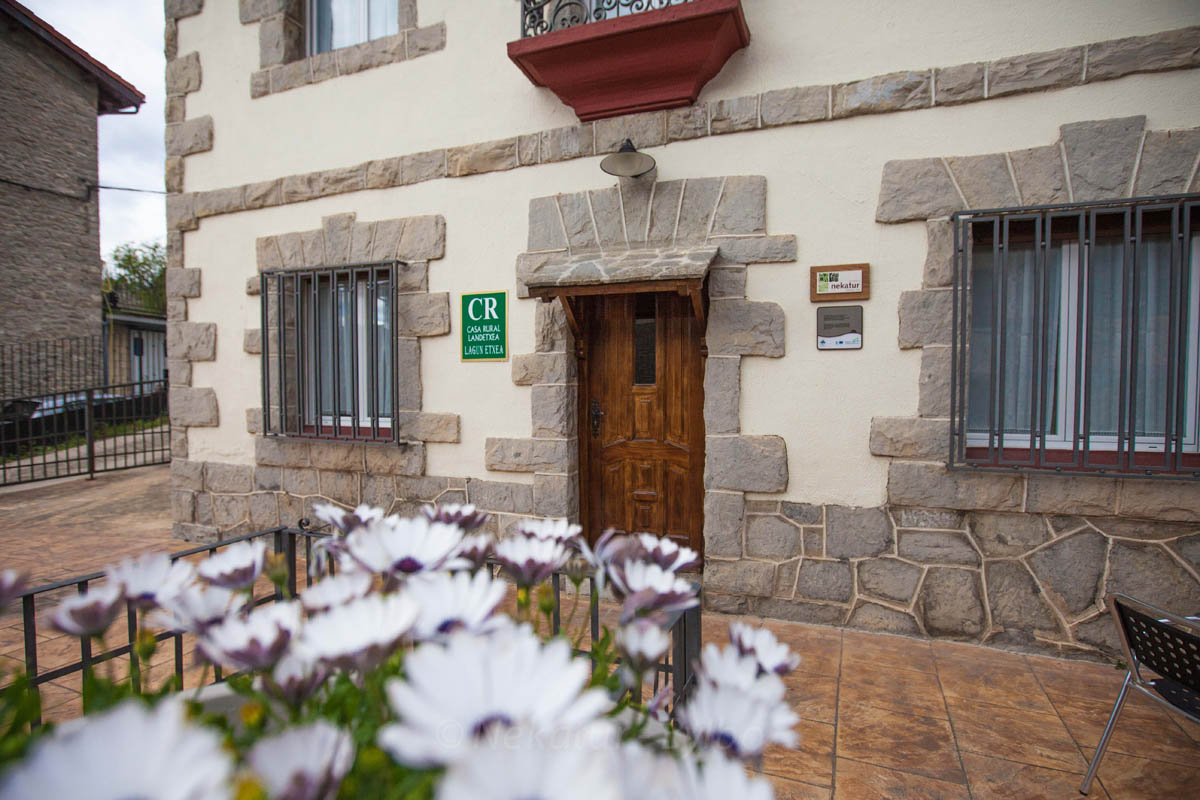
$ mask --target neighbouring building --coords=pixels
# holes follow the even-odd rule
[[[145,97],[133,86],[17,2],[0,0],[0,140],[0,273],[0,397],[11,398],[67,390],[102,381],[102,307],[98,293],[102,272],[99,228],[97,115],[137,111]]]
[[[97,337],[101,331],[101,304],[97,295],[102,269],[99,238],[97,140],[97,115],[136,111],[145,100],[141,92],[24,7],[11,0],[0,0],[0,141],[0,261],[0,345],[82,336]]]
[[[1200,293],[1200,6],[1163,0],[1022,2],[713,0],[626,2],[390,0],[167,0],[168,340],[176,533],[196,541],[302,520],[315,502],[368,503],[410,514],[426,503],[470,502],[492,513],[500,534],[522,516],[572,517],[593,537],[606,527],[657,532],[704,551],[704,603],[711,609],[1090,657],[1115,649],[1103,598],[1116,589],[1180,612],[1200,609],[1200,453],[1197,442]]]

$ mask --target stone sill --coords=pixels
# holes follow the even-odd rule
[[[397,63],[443,50],[446,42],[445,24],[441,22],[431,26],[404,30],[397,34],[311,56],[289,63],[271,67],[254,72],[251,77],[250,92],[252,98],[257,98],[390,64]]]
[[[749,44],[750,38],[740,0],[695,0],[689,3],[577,26],[511,42],[507,46],[509,57],[536,86],[549,88],[585,122],[626,114],[682,107],[692,104],[705,84],[714,77],[733,53]]]

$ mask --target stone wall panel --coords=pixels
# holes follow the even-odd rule
[[[705,487],[711,489],[724,489],[738,491],[779,492],[786,490],[788,479],[786,445],[782,438],[775,436],[707,436],[706,441]]]

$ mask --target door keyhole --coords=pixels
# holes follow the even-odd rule
[[[601,417],[606,414],[600,409],[599,402],[597,397],[593,397],[590,408],[590,420],[593,439],[598,439],[601,421]]]

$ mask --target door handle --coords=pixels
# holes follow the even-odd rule
[[[590,421],[593,439],[598,438],[601,421],[601,417],[606,414],[600,409],[599,402],[597,397],[593,397],[590,408]]]

